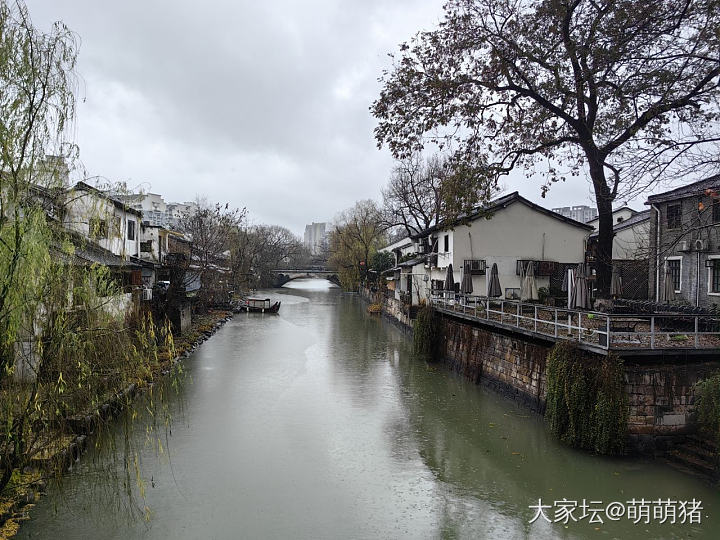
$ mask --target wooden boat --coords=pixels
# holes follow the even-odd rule
[[[268,313],[277,313],[279,310],[281,302],[279,301],[271,304],[271,300],[268,298],[264,299],[254,298],[246,298],[240,300],[237,306],[237,311]]]

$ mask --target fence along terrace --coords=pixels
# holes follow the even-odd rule
[[[567,340],[576,342],[581,348],[601,353],[614,350],[640,355],[644,352],[655,355],[664,351],[675,353],[685,350],[715,354],[720,350],[720,313],[606,313],[588,310],[561,308],[520,301],[449,292],[444,290],[431,290],[430,304],[442,313],[486,325],[552,341]]]

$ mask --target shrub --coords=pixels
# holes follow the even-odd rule
[[[564,442],[569,445],[603,454],[622,454],[625,449],[627,431],[628,405],[623,382],[623,362],[617,355],[610,354],[598,361],[590,361],[572,343],[560,342],[554,346],[548,357],[547,372],[547,395],[545,416],[552,432]]]
[[[440,336],[440,327],[439,318],[430,305],[422,304],[418,309],[414,326],[413,347],[416,355],[423,356],[430,360],[434,359],[437,353]]]

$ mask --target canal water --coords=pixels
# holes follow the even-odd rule
[[[661,465],[630,459],[607,459],[568,449],[551,438],[541,418],[499,395],[470,383],[440,365],[430,365],[413,357],[410,338],[388,321],[367,313],[361,301],[320,280],[303,280],[268,294],[283,300],[279,315],[239,314],[185,361],[187,378],[171,404],[174,420],[167,453],[159,459],[155,448],[146,447],[142,459],[150,521],[125,519],[118,496],[103,496],[103,475],[84,463],[103,462],[103,454],[86,456],[61,489],[53,488],[31,512],[32,519],[22,525],[19,538],[199,539],[203,538],[314,539],[377,538],[720,538],[720,497],[716,489]],[[563,499],[605,507],[608,503],[640,500],[702,501],[701,523],[686,524],[628,519],[590,523],[588,519],[550,524],[541,517],[531,524],[539,498],[551,520]]]

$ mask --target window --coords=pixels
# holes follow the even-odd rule
[[[714,200],[712,206],[712,221],[715,225],[716,224],[720,223],[720,200]]]
[[[486,265],[485,260],[464,260],[464,269],[470,272],[471,275],[485,275],[486,271]]]
[[[712,259],[707,261],[709,268],[710,275],[709,276],[710,285],[709,290],[710,293],[720,294],[720,258],[716,259]]]
[[[444,252],[449,252],[449,235],[445,234],[447,235],[444,235]]]
[[[681,227],[681,205],[679,204],[667,205],[667,229],[676,229]]]
[[[112,219],[112,235],[115,237],[122,237],[122,233],[121,218],[118,216],[113,216]]]
[[[144,253],[151,253],[152,251],[152,240],[147,240],[149,241],[140,242],[140,251]]]
[[[106,239],[108,236],[107,222],[105,220],[98,218],[94,217],[89,219],[89,236],[94,239]]]
[[[128,220],[127,225],[127,239],[132,241],[135,240],[135,228],[136,222],[133,220]]]
[[[412,275],[410,274],[408,274],[406,278],[406,285],[407,289],[406,289],[408,293],[412,293]]]
[[[668,259],[666,262],[668,268],[673,282],[675,292],[680,292],[681,288],[681,284],[680,280],[681,276],[681,259]]]
[[[553,261],[542,261],[520,260],[516,260],[516,275],[520,276],[527,271],[529,263],[533,262],[534,277],[548,277],[552,275],[556,267],[556,263]]]

